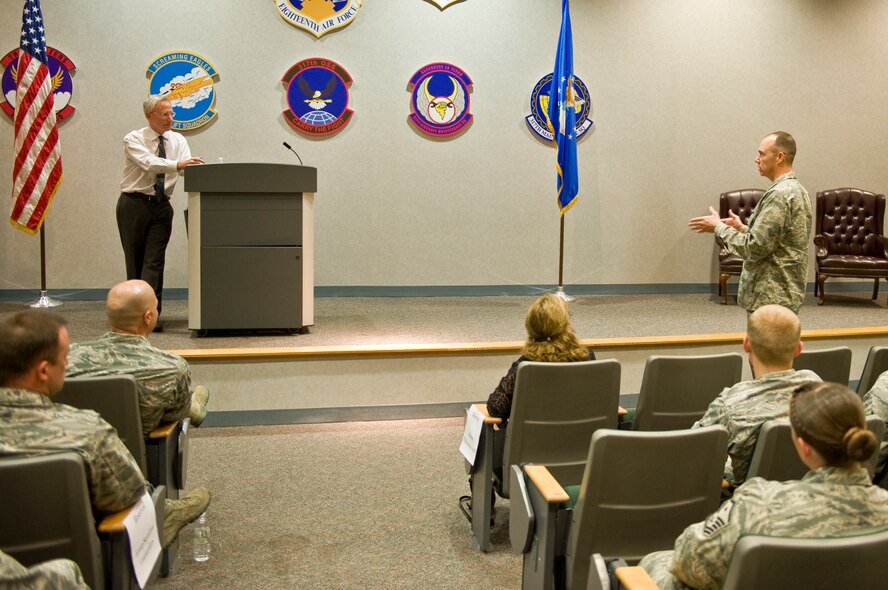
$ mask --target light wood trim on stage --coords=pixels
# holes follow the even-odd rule
[[[173,433],[177,426],[178,426],[179,422],[168,422],[170,423],[161,424],[148,433],[148,439],[163,439],[169,437]]]
[[[461,353],[491,353],[520,352],[524,341],[503,342],[367,345],[341,345],[292,347],[207,349],[184,349],[171,351],[190,361],[264,360],[308,358],[415,355],[420,356]],[[732,333],[699,334],[588,339],[581,340],[582,344],[598,350],[613,350],[654,347],[661,348],[688,346],[699,346],[742,343],[744,332]],[[802,331],[802,341],[847,338],[862,338],[878,336],[888,336],[888,326],[869,327],[816,329]]]

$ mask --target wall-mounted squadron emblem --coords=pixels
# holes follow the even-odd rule
[[[75,70],[75,65],[64,53],[47,45],[46,49],[49,71],[52,76],[52,83],[54,107],[57,121],[60,122],[74,113],[75,109],[70,103],[73,89],[73,80],[72,75]],[[19,48],[15,48],[6,54],[0,62],[5,69],[0,80],[3,96],[3,101],[0,106],[4,112],[11,117],[14,113],[16,101],[16,91],[18,83],[18,72],[17,72]]]
[[[187,131],[196,129],[210,123],[216,116],[214,78],[219,77],[216,69],[205,59],[197,55],[180,51],[159,56],[149,66],[147,72],[149,79],[149,95],[162,95],[170,101],[174,111],[173,129],[179,131]]]
[[[525,118],[528,126],[537,136],[548,142],[552,142],[553,134],[549,127],[548,108],[553,73],[542,77],[536,84],[531,92],[530,101],[531,114]],[[574,76],[573,80],[574,96],[576,97],[574,107],[576,114],[576,123],[575,127],[577,139],[581,138],[591,127],[593,122],[589,117],[591,109],[590,93],[581,78]]]
[[[283,114],[288,123],[296,130],[312,136],[327,136],[341,130],[351,119],[353,111],[347,108],[349,100],[349,87],[353,81],[346,70],[336,62],[322,58],[309,58],[293,65],[282,78],[282,82],[286,88],[288,108]]]
[[[468,126],[474,116],[469,112],[470,102],[469,95],[472,89],[472,81],[464,71],[449,63],[436,62],[420,68],[410,79],[408,88],[411,92],[411,113],[408,118],[419,130],[428,135],[436,137],[451,136],[460,132]]]
[[[363,0],[273,0],[282,18],[292,25],[307,31],[319,38],[326,33],[340,28],[352,22],[362,5]]]

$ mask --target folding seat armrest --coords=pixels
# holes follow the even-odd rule
[[[530,480],[539,492],[543,499],[549,503],[563,503],[569,501],[569,496],[567,493],[545,466],[541,465],[526,465],[524,470]]]
[[[622,586],[626,590],[659,590],[659,587],[645,570],[638,566],[627,566],[616,568],[615,573]]]
[[[175,434],[179,423],[178,421],[175,421],[158,425],[156,428],[149,432],[148,437],[150,440],[167,438]]]
[[[502,419],[498,417],[491,417],[488,411],[486,404],[480,403],[472,404],[472,406],[481,413],[484,417],[484,423],[498,425],[502,423]]]

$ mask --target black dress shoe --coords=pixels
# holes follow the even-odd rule
[[[155,326],[152,332],[159,333],[164,331],[164,326],[162,322],[158,321]]]

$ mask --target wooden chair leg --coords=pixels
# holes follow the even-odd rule
[[[818,296],[819,290],[819,277],[820,277],[819,273],[815,272],[814,291],[814,292],[815,297]]]
[[[821,274],[817,276],[817,282],[819,286],[819,298],[818,305],[822,306],[824,303],[824,284],[826,277]]]
[[[727,288],[727,281],[730,276],[726,273],[720,273],[719,280],[719,294],[722,298],[721,304],[726,306],[728,293]]]
[[[879,284],[880,279],[876,278],[874,281],[874,286],[872,299],[875,300],[878,298]]]

